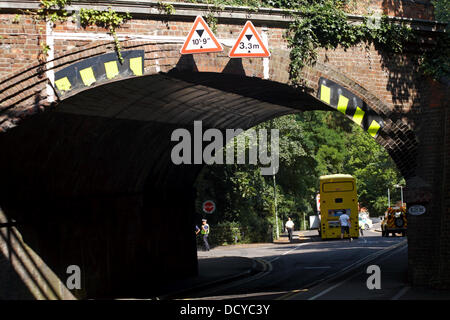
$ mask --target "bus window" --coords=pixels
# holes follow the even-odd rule
[[[338,192],[353,191],[354,187],[353,182],[329,182],[327,183],[323,183],[323,192]]]
[[[328,210],[328,217],[335,217],[339,218],[342,214],[346,213],[350,218],[350,214],[351,210],[349,209],[338,209],[336,210]]]

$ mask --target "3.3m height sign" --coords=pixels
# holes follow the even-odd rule
[[[223,51],[223,48],[214,35],[204,20],[201,16],[197,16],[197,17],[180,51],[181,54],[203,53],[212,52],[218,52]]]
[[[259,35],[251,21],[247,21],[229,54],[230,59],[231,58],[260,57],[269,57],[270,53],[260,35]]]

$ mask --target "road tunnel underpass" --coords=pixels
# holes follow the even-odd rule
[[[185,128],[192,132],[194,120],[201,120],[204,128],[216,128],[221,130],[232,128],[248,129],[264,121],[283,115],[308,110],[334,110],[306,92],[298,91],[287,85],[261,79],[228,74],[179,72],[166,73],[127,79],[93,87],[66,98],[48,111],[32,116],[13,129],[0,135],[0,148],[9,151],[0,157],[3,181],[0,187],[0,206],[7,218],[15,223],[24,240],[65,283],[67,266],[79,265],[82,272],[82,287],[72,292],[80,298],[147,296],[164,284],[167,278],[176,279],[195,275],[197,271],[196,245],[193,231],[195,215],[195,192],[192,186],[203,165],[173,165],[170,156],[172,146],[171,135],[176,128]]]

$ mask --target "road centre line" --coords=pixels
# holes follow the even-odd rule
[[[314,300],[319,297],[326,294],[327,293],[340,286],[344,283],[351,279],[352,279],[359,275],[359,273],[357,273],[355,274],[349,278],[345,279],[342,281],[330,287],[316,295],[306,300]]]
[[[310,244],[308,243],[302,243],[298,245],[294,248],[289,250],[274,258],[268,261],[269,263],[270,261],[270,263],[279,259],[280,257],[290,253],[291,252],[297,250],[298,248],[307,244]]]

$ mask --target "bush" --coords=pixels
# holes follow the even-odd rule
[[[210,233],[208,239],[209,244],[212,246],[228,245],[238,243],[242,241],[242,231],[239,223],[235,222],[221,222],[216,225],[210,225]],[[197,238],[197,243],[201,246],[203,245],[203,241],[201,236]]]

